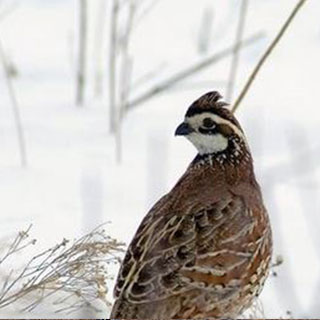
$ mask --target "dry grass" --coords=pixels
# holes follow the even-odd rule
[[[25,231],[20,232],[11,242],[5,241],[0,249],[0,273],[1,277],[0,298],[0,309],[10,306],[25,312],[33,310],[41,305],[44,307],[50,296],[50,309],[53,304],[56,312],[71,313],[84,307],[96,310],[95,303],[99,301],[109,305],[106,296],[108,289],[106,281],[113,278],[108,271],[108,265],[119,263],[119,253],[123,251],[123,244],[107,236],[103,227],[99,227],[88,234],[74,241],[64,240],[60,243],[34,256],[28,261],[24,263],[22,268],[16,267],[7,268],[10,263],[16,266],[16,261],[20,259],[20,253],[26,253],[28,247],[36,245],[36,240],[29,237],[31,226]]]

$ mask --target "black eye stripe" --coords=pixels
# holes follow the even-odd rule
[[[207,128],[210,128],[214,126],[215,125],[217,124],[210,118],[205,118],[203,121],[203,126]]]

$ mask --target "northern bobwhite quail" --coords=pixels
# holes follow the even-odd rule
[[[260,293],[268,273],[272,250],[271,229],[259,186],[255,178],[252,159],[245,135],[238,122],[222,101],[219,92],[209,92],[201,97],[190,106],[183,121],[174,134],[187,137],[198,150],[198,154],[173,189],[158,201],[143,220],[128,249],[120,270],[114,292],[115,301],[110,318],[135,319],[235,318],[240,315]]]

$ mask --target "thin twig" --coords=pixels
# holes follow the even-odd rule
[[[112,0],[111,19],[110,26],[111,24],[110,31],[110,39],[109,62],[109,128],[111,133],[114,133],[116,128],[116,92],[117,74],[116,70],[117,58],[118,36],[118,21],[119,5],[118,0]]]
[[[300,0],[297,4],[277,35],[259,61],[249,78],[242,91],[238,97],[232,109],[232,112],[235,112],[249,90],[257,75],[261,68],[265,62],[277,45],[283,36],[293,20],[298,12],[305,3],[308,0]]]
[[[79,54],[78,61],[77,82],[76,103],[78,106],[82,106],[84,101],[84,96],[86,81],[86,77],[87,43],[87,32],[88,20],[87,22],[88,16],[88,4],[87,0],[79,0],[79,49],[78,56]]]
[[[119,73],[120,73],[121,85],[119,89],[119,104],[116,116],[116,129],[115,133],[116,143],[116,158],[118,163],[120,163],[122,158],[122,138],[121,134],[122,120],[126,111],[128,102],[128,98],[131,90],[130,86],[131,84],[132,62],[132,58],[130,56],[129,47],[136,11],[136,5],[135,0],[130,0],[128,4],[129,8],[128,16],[123,37],[122,36],[121,48],[122,58]]]
[[[104,45],[105,22],[106,10],[107,1],[103,0],[99,4],[97,16],[97,21],[95,31],[94,45],[95,47],[95,59],[94,78],[94,82],[95,96],[97,97],[102,96],[103,92],[103,81],[104,75],[102,63],[102,57]]]
[[[226,95],[226,101],[227,101],[231,102],[233,97],[234,89],[239,62],[240,51],[240,47],[236,45],[233,55],[231,64],[229,77],[227,90]],[[237,26],[236,34],[235,43],[241,43],[243,37],[245,24],[247,15],[249,0],[241,0],[241,4],[238,27]]]
[[[11,77],[7,60],[5,54],[1,39],[0,37],[0,60],[3,66],[5,76],[6,84],[7,85],[10,98],[13,110],[13,112],[18,139],[21,163],[22,167],[27,167],[27,157],[25,137],[23,129],[18,100],[15,92]]]
[[[264,35],[260,32],[250,37],[243,41],[239,44],[234,45],[219,52],[203,60],[184,70],[177,73],[149,90],[145,93],[140,96],[129,103],[128,108],[129,110],[141,104],[156,95],[171,87],[177,83],[183,80],[213,64],[221,60],[231,54],[234,50],[235,46],[239,46],[243,48],[261,39]]]

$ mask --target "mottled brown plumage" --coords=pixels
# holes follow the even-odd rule
[[[142,222],[129,247],[119,273],[115,289],[115,301],[110,318],[134,319],[211,318],[234,318],[240,315],[260,292],[268,273],[272,248],[271,231],[267,213],[264,207],[260,189],[255,179],[250,151],[239,123],[220,100],[220,95],[216,92],[210,92],[194,102],[188,110],[184,123],[178,127],[176,134],[186,136],[197,148],[199,153],[185,173],[171,191],[156,203]]]

